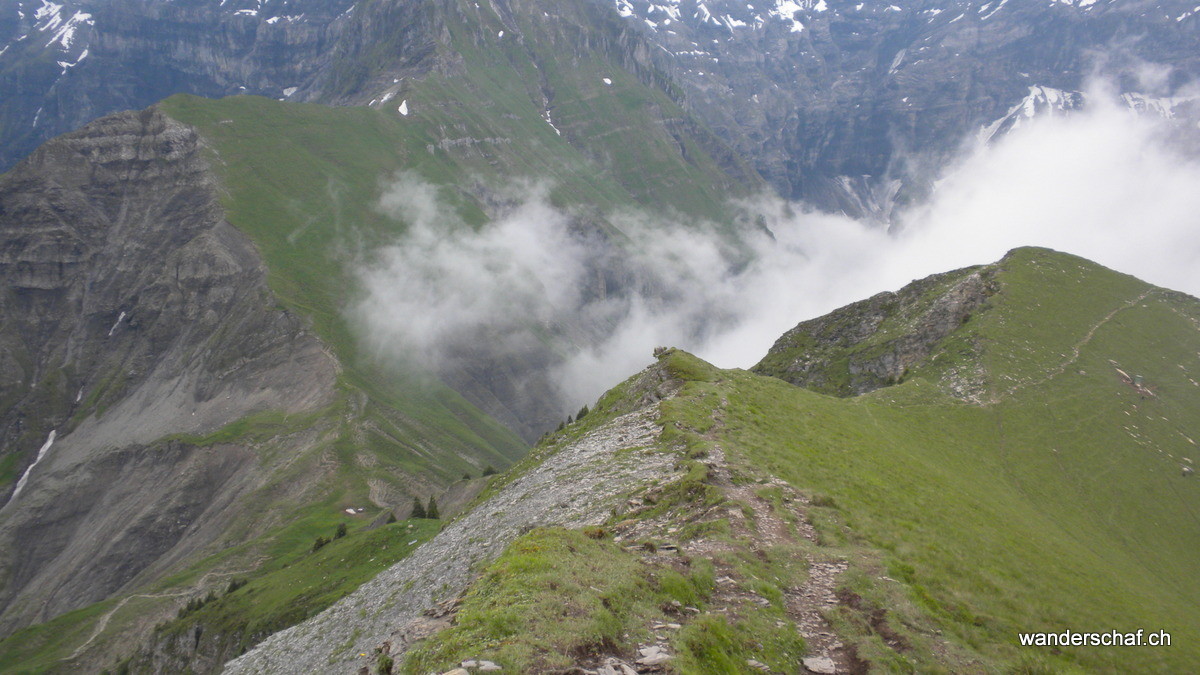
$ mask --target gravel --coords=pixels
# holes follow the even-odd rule
[[[465,590],[481,567],[498,556],[515,538],[537,526],[579,527],[604,523],[617,499],[652,480],[661,480],[672,471],[677,456],[654,448],[660,430],[656,424],[657,404],[612,420],[559,451],[500,491],[497,495],[453,523],[419,549],[325,611],[303,623],[273,635],[251,651],[226,665],[225,673],[355,673],[374,662],[375,648],[388,640],[392,654],[402,654],[414,641],[447,624],[436,619],[438,606],[451,602]]]

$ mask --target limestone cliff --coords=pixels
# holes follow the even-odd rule
[[[198,136],[190,129],[152,110],[112,116],[50,143],[0,179],[0,326],[0,456],[24,484],[15,498],[16,481],[5,484],[0,517],[0,601],[3,632],[103,598],[141,576],[155,572],[210,543],[228,522],[230,504],[261,480],[262,469],[253,452],[241,444],[201,446],[161,439],[169,434],[205,434],[252,413],[270,409],[288,414],[314,410],[331,403],[338,365],[300,318],[278,307],[266,285],[266,270],[250,240],[226,223]]]
[[[932,276],[915,282],[896,292],[885,292],[799,324],[779,338],[764,358],[752,370],[757,373],[774,376],[796,385],[839,396],[854,396],[897,383],[932,354],[942,340],[970,319],[972,313],[986,308],[987,299],[997,290],[989,268],[970,268]]]

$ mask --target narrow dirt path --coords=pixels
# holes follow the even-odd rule
[[[1090,342],[1097,331],[1115,317],[1119,313],[1134,307],[1156,291],[1158,289],[1149,289],[1135,298],[1117,307],[1090,328],[1088,332],[1072,347],[1070,356],[1058,366],[1038,379],[1014,384],[1001,394],[993,397],[990,403],[996,403],[1021,389],[1042,384],[1064,373],[1066,369],[1077,361],[1080,357],[1082,348]]]
[[[766,560],[775,547],[793,545],[808,551],[820,545],[818,534],[807,518],[808,498],[785,481],[769,476],[755,476],[755,483],[735,477],[720,442],[727,402],[723,401],[713,412],[714,426],[702,437],[711,443],[703,460],[708,469],[708,483],[719,490],[727,500],[697,511],[664,514],[620,528],[616,541],[625,543],[628,550],[637,551],[650,566],[669,566],[679,564],[675,546],[648,550],[640,543],[649,540],[673,540],[683,525],[728,520],[732,537],[701,537],[678,543],[678,552],[690,559],[704,558],[713,562],[716,585],[704,605],[703,613],[738,617],[770,605],[770,600],[752,591],[737,569],[725,560],[747,551]],[[841,575],[849,568],[847,562],[813,552],[802,554],[807,566],[807,577],[800,583],[782,589],[784,614],[805,641],[809,651],[789,672],[832,674],[849,674],[863,671],[851,648],[839,639],[825,618],[825,613],[841,602],[836,592]],[[581,672],[602,675],[627,675],[660,671],[658,666],[626,662],[612,656],[596,662],[580,662]],[[670,633],[688,623],[700,610],[684,607],[675,624],[650,625],[653,641],[638,647],[639,652],[669,649]],[[767,665],[756,662],[747,666],[769,673]],[[780,498],[763,498],[764,489],[778,493]],[[643,508],[640,498],[630,501],[630,507]]]
[[[846,645],[838,638],[823,614],[840,603],[836,590],[841,576],[848,568],[847,561],[822,559],[807,553],[805,559],[808,565],[808,577],[801,585],[785,589],[785,605],[786,613],[808,645],[809,651],[802,664],[805,672],[822,673],[850,673],[855,671],[855,660]],[[735,528],[735,532],[753,542],[756,551],[782,544],[795,542],[798,537],[819,546],[817,533],[806,517],[807,498],[782,480],[772,480],[769,486],[780,489],[784,494],[783,506],[789,511],[787,521],[776,510],[776,506],[759,496],[754,486],[729,484],[720,486],[728,498],[751,508],[752,527]]]
[[[248,573],[257,568],[257,564],[261,564],[261,558],[254,567],[240,570],[221,572],[209,572],[202,576],[193,589],[169,593],[151,594],[137,594],[125,597],[115,606],[103,615],[97,623],[88,639],[74,650],[71,655],[62,658],[61,661],[68,661],[78,658],[104,631],[112,617],[130,601],[134,599],[143,598],[181,597],[195,594],[198,590],[202,590],[209,579],[224,576],[231,576]]]
[[[756,553],[770,547],[793,542],[799,537],[813,545],[820,545],[818,534],[807,518],[808,498],[784,481],[771,475],[766,486],[779,489],[783,495],[780,506],[788,511],[785,517],[776,511],[776,506],[760,496],[755,485],[737,484],[733,481],[724,451],[718,441],[719,433],[724,427],[724,409],[729,403],[723,399],[721,405],[714,412],[715,427],[705,436],[715,444],[707,460],[712,481],[731,502],[749,506],[752,522],[748,523],[734,517],[735,534],[751,542]],[[802,664],[805,672],[828,674],[855,672],[856,660],[847,647],[836,635],[823,614],[840,603],[836,591],[840,576],[849,568],[845,560],[822,560],[810,553],[804,555],[808,566],[808,577],[802,585],[785,589],[786,613],[808,645],[809,651]]]

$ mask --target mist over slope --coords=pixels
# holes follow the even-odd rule
[[[1133,112],[1101,81],[1096,81],[1087,109],[1069,114],[1033,116],[1004,135],[985,142],[968,139],[927,200],[900,211],[890,232],[873,222],[819,212],[769,196],[734,202],[743,223],[734,230],[657,211],[618,208],[607,217],[624,237],[614,246],[570,230],[571,214],[546,202],[544,188],[506,186],[513,207],[477,231],[462,226],[453,208],[437,198],[438,188],[409,174],[392,183],[381,204],[403,204],[399,215],[415,227],[363,268],[360,277],[366,296],[353,312],[378,354],[415,355],[432,364],[471,357],[471,345],[486,342],[519,350],[538,348],[556,352],[545,333],[565,323],[606,327],[551,363],[566,416],[634,369],[656,345],[681,345],[723,366],[749,366],[797,319],[815,316],[837,306],[935,272],[995,258],[1020,245],[1036,245],[1071,251],[1166,286],[1200,294],[1193,215],[1200,206],[1200,161],[1172,142],[1178,129],[1171,119]],[[629,279],[609,295],[592,292],[598,275]]]
[[[1188,471],[1196,461],[1200,360],[1200,301],[1061,252],[1023,247],[990,264],[943,273],[802,324],[779,340],[758,368],[766,374],[720,369],[680,350],[667,350],[652,365],[606,393],[583,419],[549,435],[466,516],[447,527],[420,552],[320,615],[272,638],[228,666],[235,673],[266,673],[278,668],[370,667],[383,653],[405,673],[444,672],[464,661],[486,659],[518,673],[627,666],[647,671],[652,656],[678,672],[749,671],[749,659],[773,671],[832,668],[837,672],[1032,672],[1191,671],[1197,665],[1195,564],[1200,491]],[[1018,633],[1077,631],[1170,634],[1170,646],[1022,648]],[[814,392],[819,383],[792,379],[799,365],[833,383],[894,359],[916,340],[925,347],[896,374],[851,397]],[[935,330],[932,316],[968,296],[976,300]],[[607,473],[620,488],[573,490]],[[464,558],[483,571],[473,578],[460,572]]]
[[[332,108],[242,96],[216,101],[177,96],[140,113],[118,115],[51,144],[2,178],[4,273],[16,281],[4,298],[5,311],[37,310],[4,325],[6,376],[2,413],[18,421],[0,441],[0,487],[21,494],[0,513],[4,549],[1,597],[19,599],[5,606],[0,664],[29,663],[32,669],[108,667],[154,636],[155,627],[240,579],[260,581],[295,563],[333,531],[350,532],[408,514],[414,501],[440,503],[448,516],[482,489],[481,474],[505,468],[527,448],[513,430],[532,438],[554,422],[541,391],[513,396],[516,379],[494,369],[531,370],[543,356],[513,359],[511,351],[486,352],[449,375],[388,366],[365,349],[344,311],[355,295],[352,262],[404,232],[407,225],[378,207],[387,180],[407,170],[454,189],[444,198],[461,210],[463,227],[477,226],[510,208],[497,177],[555,175],[547,198],[572,209],[572,229],[612,236],[612,227],[596,214],[613,205],[648,200],[694,215],[721,220],[725,194],[745,194],[761,183],[659,89],[653,72],[604,41],[567,64],[556,47],[577,35],[523,11],[524,43],[501,40],[492,8],[433,12],[417,27],[445,39],[429,60],[447,66],[405,83],[392,105]],[[209,641],[165,645],[169,662],[213,666],[352,589],[353,584],[328,584],[318,565],[301,565],[292,602],[266,603],[219,619]],[[204,223],[238,246],[188,248],[187,212],[200,205]],[[261,359],[282,367],[293,386],[275,401],[252,367]],[[248,268],[240,280],[201,297],[207,268]],[[255,322],[276,318],[301,336],[289,363],[284,341]],[[170,367],[202,369],[214,362],[215,375],[171,380]],[[372,557],[377,567],[404,555],[396,550]],[[230,298],[247,300],[227,322]],[[179,154],[187,158],[187,172],[171,173]],[[374,569],[365,563],[354,570],[361,581]],[[590,28],[616,40],[602,22]],[[73,214],[64,225],[53,214]]]

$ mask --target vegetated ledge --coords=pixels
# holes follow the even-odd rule
[[[315,619],[271,638],[227,667],[225,672],[309,672],[315,668],[420,674],[445,671],[461,664],[500,664],[505,672],[631,672],[667,666],[669,672],[707,672],[716,663],[735,673],[740,666],[781,671],[803,660],[819,666],[836,661],[839,672],[857,663],[853,648],[835,638],[819,612],[836,603],[831,590],[847,564],[828,558],[803,512],[809,497],[743,462],[731,466],[713,436],[723,428],[722,397],[711,395],[730,375],[686,353],[667,349],[656,364],[609,392],[585,418],[552,435],[508,475],[497,477],[487,498],[414,554]]]
[[[753,372],[774,377],[822,393],[843,397],[856,396],[903,381],[909,371],[927,360],[942,341],[969,320],[973,313],[987,309],[989,298],[998,291],[995,265],[971,267],[933,275],[909,284],[897,292],[885,292],[841,308],[821,317],[802,322],[779,338],[762,360],[752,368]]]
[[[536,527],[558,526],[575,527],[600,524],[608,518],[614,505],[627,495],[655,481],[669,480],[679,456],[658,448],[657,404],[615,416],[601,403],[581,428],[587,433],[561,435],[559,448],[445,529],[408,558],[384,572],[318,616],[272,636],[250,652],[226,665],[226,673],[316,672],[374,666],[376,647],[387,641],[392,653],[400,653],[415,641],[445,626],[436,620],[437,606],[456,599],[471,581],[478,567],[498,557],[516,538]]]

